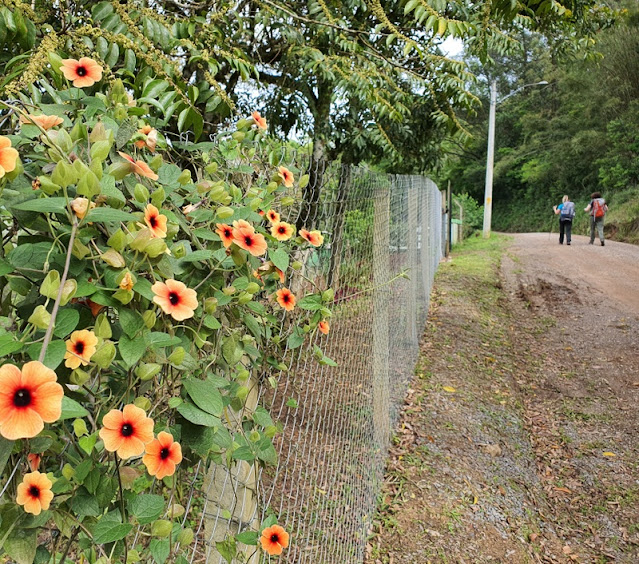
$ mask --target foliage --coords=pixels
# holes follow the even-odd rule
[[[13,468],[18,470],[0,506],[2,548],[15,562],[32,562],[43,530],[56,529],[55,541],[37,548],[38,562],[63,561],[66,554],[75,561],[188,561],[183,557],[194,537],[183,517],[195,466],[205,460],[230,467],[241,462],[258,467],[278,460],[271,440],[279,430],[266,411],[252,402],[262,388],[276,387],[278,371],[286,370],[285,347],[298,348],[329,314],[330,292],[317,288],[301,298],[298,307],[285,314],[274,294],[296,278],[298,248],[309,246],[301,236],[278,240],[261,211],[286,209],[294,203],[285,184],[293,175],[281,166],[282,152],[270,147],[257,117],[242,120],[214,141],[195,145],[171,143],[148,126],[154,104],[136,103],[117,78],[105,94],[98,87],[74,88],[59,74],[59,58],[51,53],[51,65],[29,103],[5,102],[4,128],[16,131],[0,151],[0,180],[3,245],[0,251],[0,354],[4,367],[38,361],[53,371],[64,392],[40,419],[48,424],[45,431],[0,439],[4,484]],[[52,483],[53,502],[35,517],[15,504],[16,489],[29,465],[40,468]],[[228,540],[229,547],[258,543],[257,531]],[[177,469],[163,460],[178,449],[164,431],[180,444],[183,458]],[[173,163],[176,149],[187,157],[188,169]],[[11,397],[10,410],[16,410],[28,391]],[[7,380],[2,372],[0,392],[7,394]],[[146,443],[144,454],[128,436]],[[325,363],[333,362],[317,349],[313,353]],[[295,191],[308,180],[296,175]],[[150,438],[156,434],[162,442],[151,448]],[[313,289],[311,280],[292,287]],[[0,432],[5,438],[9,428],[1,420]],[[230,242],[219,224],[229,225]],[[55,116],[45,124],[41,115]],[[271,517],[261,527],[275,524]]]
[[[472,197],[466,193],[454,196],[454,201],[458,202],[462,207],[463,211],[463,237],[466,238],[471,235],[476,231],[482,229],[484,208]],[[453,206],[452,211],[453,217],[457,217],[457,207]]]

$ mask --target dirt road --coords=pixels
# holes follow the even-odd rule
[[[454,254],[451,262],[443,265],[438,276],[415,382],[411,387],[389,465],[384,501],[369,552],[369,563],[486,562],[520,563],[537,562],[639,562],[639,247],[607,241],[605,247],[588,245],[588,238],[575,236],[571,246],[559,245],[555,234],[521,234],[512,236],[503,250],[481,256],[471,249]]]

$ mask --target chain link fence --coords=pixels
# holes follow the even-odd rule
[[[386,176],[355,167],[311,167],[309,187],[299,194],[299,206],[283,219],[304,228],[322,230],[325,245],[298,255],[308,287],[291,288],[299,296],[312,284],[335,291],[329,336],[318,334],[309,345],[288,351],[288,370],[275,374],[277,386],[248,405],[265,405],[282,431],[276,438],[278,464],[256,475],[254,467],[238,461],[230,467],[212,466],[193,480],[194,496],[202,486],[205,500],[192,561],[226,562],[215,545],[228,534],[256,529],[267,515],[260,512],[265,506],[291,534],[291,544],[278,561],[294,564],[352,563],[363,562],[366,542],[380,487],[389,443],[417,359],[419,337],[426,320],[432,281],[445,245],[445,217],[442,213],[442,196],[436,185],[426,176]],[[317,344],[338,366],[319,365],[312,355]],[[250,549],[243,558],[252,564],[259,562],[258,554]]]

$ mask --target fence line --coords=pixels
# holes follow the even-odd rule
[[[313,186],[299,197],[303,203],[285,219],[300,226],[323,231],[325,245],[299,255],[305,277],[324,289],[330,286],[335,290],[330,336],[315,335],[309,346],[288,351],[288,369],[277,374],[277,387],[247,405],[252,410],[259,402],[267,407],[274,421],[283,427],[276,440],[278,464],[253,477],[240,461],[230,468],[212,466],[203,487],[206,499],[199,536],[207,547],[195,546],[192,561],[204,550],[207,563],[225,563],[214,544],[228,534],[256,528],[267,515],[258,513],[258,507],[267,507],[291,534],[291,545],[278,561],[293,564],[351,563],[363,562],[366,541],[379,492],[392,429],[397,420],[418,354],[418,341],[426,319],[432,281],[446,241],[441,192],[431,180],[422,176],[391,176],[351,167],[312,170]],[[316,343],[338,366],[319,365],[311,356]],[[248,562],[258,562],[257,555],[249,550],[244,554]]]

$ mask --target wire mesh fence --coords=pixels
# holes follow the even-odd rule
[[[291,534],[292,543],[279,560],[286,563],[362,563],[390,439],[418,355],[418,338],[425,323],[433,277],[443,251],[445,228],[441,194],[432,180],[422,176],[388,176],[353,167],[311,169],[312,182],[287,220],[302,227],[322,230],[326,243],[297,257],[303,265],[303,278],[322,289],[334,288],[330,336],[318,334],[308,346],[287,351],[288,369],[277,374],[277,386],[254,400],[268,407],[272,419],[283,429],[276,439],[279,463],[256,476],[253,467],[239,462],[230,467],[211,465],[201,483],[205,500],[192,561],[226,562],[215,545],[228,534],[254,529],[267,515],[261,508],[267,508]],[[319,365],[312,357],[316,343],[338,366]],[[244,559],[251,563],[260,561],[256,552],[247,552]],[[295,294],[302,294],[305,288],[293,288]]]

